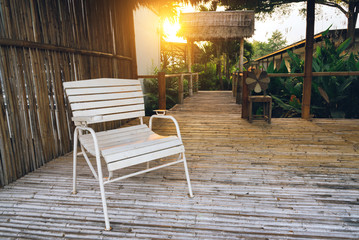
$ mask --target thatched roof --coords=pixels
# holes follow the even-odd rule
[[[251,37],[254,32],[254,11],[225,11],[223,12],[209,11],[206,12],[182,13],[180,17],[181,31],[180,29],[179,35],[191,40],[200,41],[218,40],[233,39],[238,39],[244,37]]]

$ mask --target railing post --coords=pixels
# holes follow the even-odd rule
[[[190,74],[189,83],[189,96],[192,97],[193,95],[193,76],[194,75]]]
[[[234,73],[231,74],[232,78],[232,96],[234,97],[235,96],[234,93],[234,85],[235,81],[234,77]]]
[[[242,73],[238,72],[237,75],[237,79],[236,96],[236,103],[239,104],[243,103],[242,98],[243,100],[243,92],[246,91],[248,91],[243,88],[245,80],[244,77],[244,73]],[[247,87],[246,85],[245,87]]]
[[[233,73],[232,76],[232,91],[233,97],[236,97],[237,95],[237,91],[238,77],[236,73]]]
[[[248,118],[249,114],[248,107],[248,101],[249,93],[247,83],[246,85],[245,81],[247,77],[248,73],[246,70],[244,73],[243,71],[242,86],[242,118]],[[238,95],[237,94],[237,99],[238,99]],[[236,93],[239,94],[238,92]]]
[[[198,92],[199,84],[199,75],[197,72],[195,75],[195,92],[199,93]]]
[[[179,104],[183,104],[184,99],[183,90],[183,80],[184,76],[185,75],[181,74],[179,79],[178,80],[178,100]]]
[[[166,82],[165,73],[163,72],[159,72],[158,75],[158,83],[159,101],[159,109],[161,109],[165,110],[166,108]]]
[[[312,80],[312,69],[313,53],[314,35],[315,13],[315,0],[307,0],[307,18],[306,37],[305,52],[304,71],[303,88],[302,107],[302,111],[301,115],[303,119],[309,120],[311,116],[310,115],[311,98]]]

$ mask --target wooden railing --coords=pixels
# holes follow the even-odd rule
[[[232,73],[233,78],[232,85],[233,96],[237,97],[236,98],[236,102],[242,104],[242,118],[247,118],[249,113],[248,106],[248,98],[249,92],[246,84],[242,83],[245,81],[248,72],[240,73],[236,72],[238,73]],[[335,76],[359,76],[359,71],[353,71],[351,72],[347,71],[345,72],[312,72],[311,75],[312,77]],[[268,73],[268,77],[304,77],[304,73]],[[308,111],[308,112],[304,114],[310,116],[310,106],[309,104],[309,108],[304,111]],[[306,119],[310,119],[306,117],[303,117],[303,108],[302,110],[302,118]],[[243,78],[243,81],[240,79]],[[305,91],[304,89],[303,92]]]
[[[169,74],[165,74],[164,72],[160,72],[156,75],[138,75],[138,78],[157,78],[158,80],[159,103],[159,109],[166,109],[166,78],[177,77],[178,77],[178,102],[179,104],[183,104],[184,100],[184,88],[183,84],[185,76],[189,76],[189,85],[188,83],[189,94],[190,98],[192,96],[194,92],[198,92],[198,86],[199,86],[198,82],[199,76],[198,78],[198,73],[187,73]]]

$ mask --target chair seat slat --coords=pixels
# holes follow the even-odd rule
[[[111,149],[113,153],[109,154],[107,151],[102,151],[103,157],[104,155],[105,160],[108,164],[112,162],[117,161],[123,159],[133,158],[134,157],[152,153],[166,149],[173,148],[179,146],[183,145],[182,144],[178,139],[172,139],[172,140],[153,143],[154,142],[148,141],[150,142],[144,142],[147,144],[142,144],[139,147],[140,144],[131,144],[131,148],[125,151],[124,151],[122,147],[118,147],[118,148],[115,147]],[[164,138],[160,140],[166,140],[168,139]]]
[[[112,100],[130,98],[137,98],[141,97],[142,99],[143,95],[142,92],[127,92],[123,93],[115,93],[105,94],[87,95],[83,95],[69,96],[68,99],[70,103],[81,102],[101,101],[106,100]]]
[[[98,138],[99,146],[100,150],[102,149],[106,149],[111,148],[115,146],[134,144],[143,142],[147,141],[151,134],[144,132],[137,133],[133,133],[137,135],[130,135],[118,137],[118,135],[112,135],[107,138]],[[94,151],[95,146],[93,142],[89,141],[92,139],[88,139],[90,140],[86,141],[81,140],[81,144],[90,152],[94,152],[95,150]],[[153,135],[152,137],[153,139],[157,139],[161,137],[158,137]]]
[[[75,111],[73,112],[73,116],[94,116],[98,115],[115,114],[121,112],[126,112],[143,110],[144,108],[143,104],[139,104],[141,105],[135,105],[116,107],[106,108],[90,109],[92,110]]]
[[[110,148],[104,148],[101,150],[103,154],[104,155],[108,155],[123,151],[128,151],[136,149],[141,149],[139,148],[151,146],[158,144],[165,143],[173,141],[177,141],[180,142],[177,137],[173,136],[162,136],[155,134],[159,137],[158,138],[154,138],[150,141],[137,142],[136,144],[125,144],[113,146]]]
[[[154,152],[147,154],[134,157],[131,158],[118,161],[107,164],[108,168],[109,171],[113,171],[127,167],[154,160],[174,155],[184,152],[184,149],[183,144],[182,146],[178,146],[173,148],[166,149]]]
[[[72,102],[71,107],[73,111],[80,110],[88,109],[101,108],[111,107],[127,105],[138,104],[142,103],[143,105],[144,101],[143,98],[132,98],[132,99],[112,100],[101,101],[95,102],[91,102],[73,103]]]
[[[96,94],[107,93],[126,92],[137,91],[141,91],[141,86],[139,85],[133,85],[135,86],[131,86],[109,87],[105,87],[87,88],[89,87],[83,88],[79,88],[69,89],[67,90],[67,94],[68,96],[81,95]]]
[[[125,86],[138,85],[140,81],[133,79],[123,79],[105,78],[101,78],[99,79],[94,79],[77,81],[65,82],[64,81],[63,85],[65,89],[75,88],[90,87],[94,87],[113,86]]]

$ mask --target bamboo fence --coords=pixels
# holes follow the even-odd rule
[[[66,81],[103,77],[136,78],[137,67],[136,63],[132,9],[134,4],[130,1],[102,0],[0,0],[0,186],[4,186],[39,167],[54,158],[71,151],[73,126],[70,119],[71,115],[63,92],[62,83]],[[101,129],[108,129],[116,126],[120,123],[111,123],[97,127]]]

